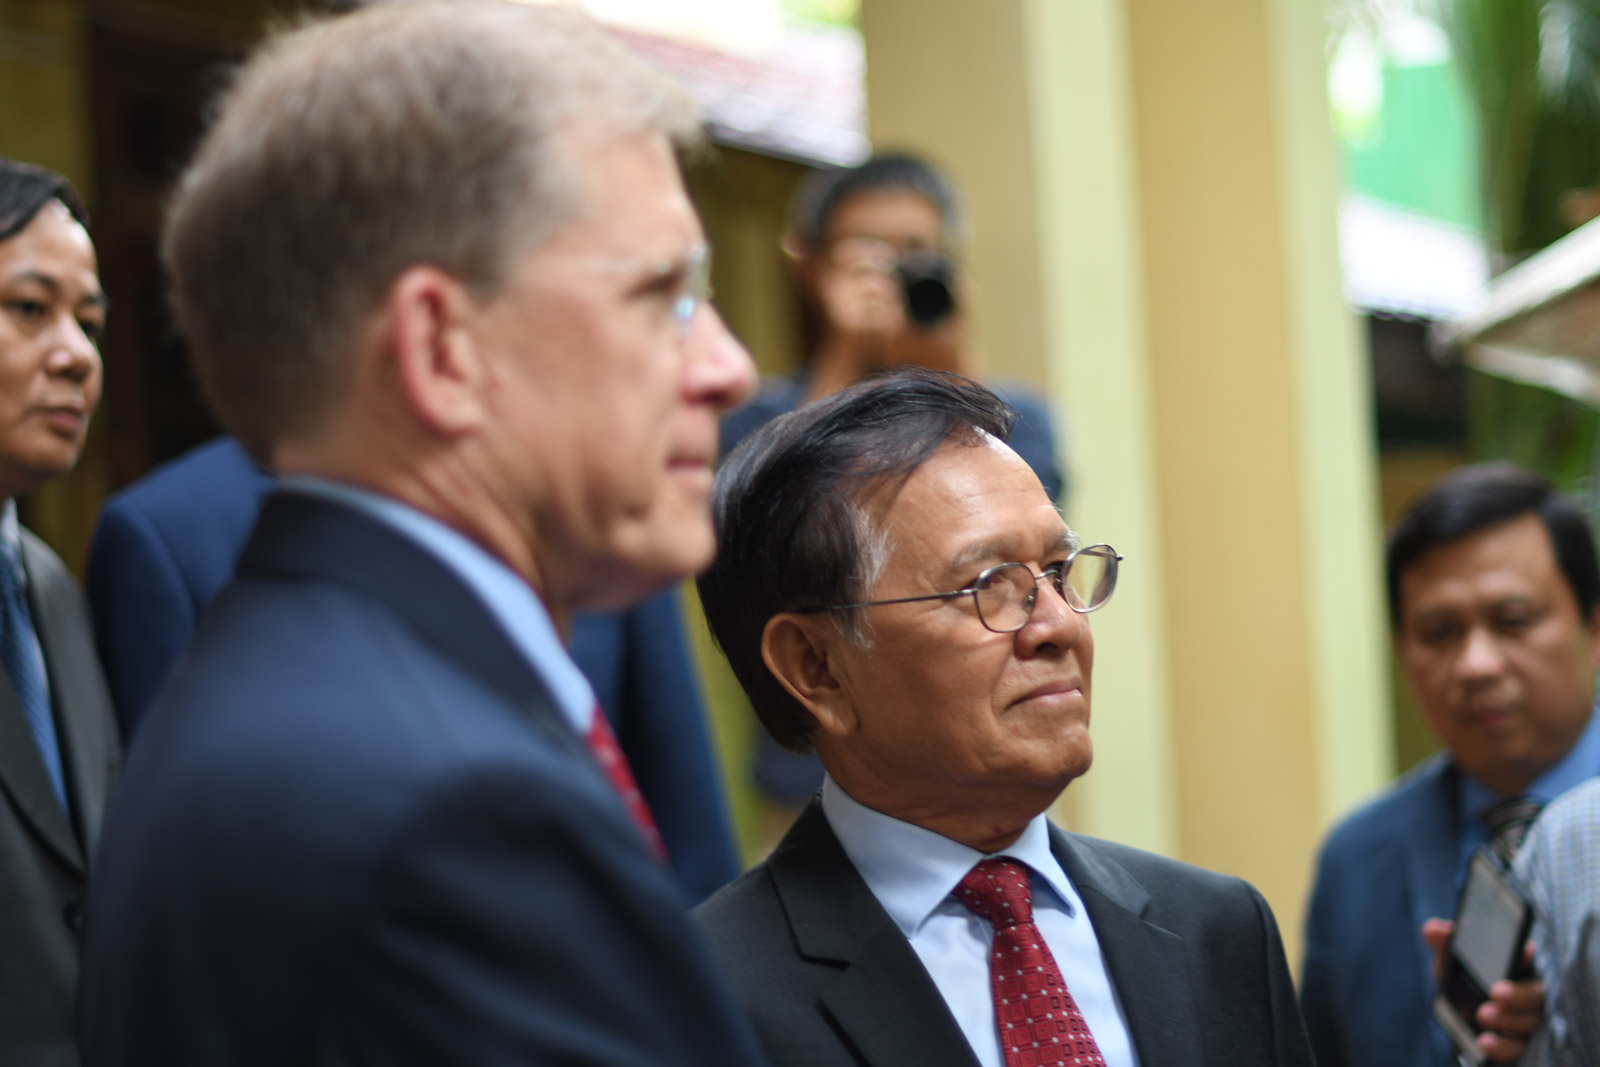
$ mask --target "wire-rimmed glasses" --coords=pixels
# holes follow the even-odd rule
[[[1031,617],[1037,597],[1037,583],[1047,577],[1071,610],[1084,615],[1105,605],[1115,588],[1122,556],[1106,543],[1079,547],[1060,562],[1047,566],[1042,573],[1034,573],[1027,564],[1016,562],[1003,563],[984,569],[968,587],[948,592],[882,600],[797,609],[803,614],[972,596],[980,623],[995,633],[1012,633],[1022,629]]]
[[[695,244],[681,263],[653,263],[637,260],[581,257],[565,261],[569,267],[598,272],[628,272],[641,271],[664,279],[676,273],[680,275],[671,296],[671,311],[679,337],[685,337],[689,334],[695,313],[712,298],[711,274],[712,257],[709,245],[702,241]]]

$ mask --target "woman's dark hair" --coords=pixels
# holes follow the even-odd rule
[[[1548,532],[1559,567],[1573,593],[1583,622],[1587,625],[1600,598],[1600,570],[1593,536],[1582,509],[1541,476],[1509,463],[1487,463],[1457,469],[1429,487],[1391,528],[1387,545],[1387,577],[1390,618],[1398,635],[1401,624],[1400,582],[1404,571],[1432,547],[1527,514],[1537,514]]]
[[[717,477],[711,505],[720,547],[713,565],[697,581],[708,624],[768,732],[781,745],[795,751],[809,751],[815,720],[770,673],[761,655],[762,633],[769,619],[785,611],[864,601],[885,555],[877,527],[887,499],[944,444],[978,444],[986,434],[1004,441],[1015,418],[1010,408],[987,388],[957,375],[906,366],[864,381],[767,423],[745,440],[727,459]],[[842,618],[847,634],[859,618]]]
[[[89,225],[88,213],[82,201],[65,178],[44,168],[31,164],[0,157],[0,240],[9,239],[27,227],[42,208],[52,200],[60,202],[77,222],[87,229]]]

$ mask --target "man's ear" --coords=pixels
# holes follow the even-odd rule
[[[479,426],[485,416],[484,395],[489,375],[482,351],[468,327],[475,305],[458,281],[432,266],[415,266],[404,271],[391,286],[385,304],[389,335],[388,353],[392,363],[395,383],[408,409],[428,428],[448,438],[467,433]]]
[[[841,682],[837,652],[845,640],[830,621],[817,614],[781,613],[769,619],[763,631],[761,646],[762,657],[768,668],[789,693],[815,718],[820,729],[833,736],[844,737],[854,732],[857,726],[855,709],[847,688]]]

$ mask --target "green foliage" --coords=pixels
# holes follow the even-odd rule
[[[1469,452],[1474,460],[1508,460],[1537,471],[1568,492],[1588,489],[1600,413],[1589,405],[1550,391],[1473,371],[1468,378],[1468,402]]]
[[[855,28],[859,21],[860,0],[781,0],[781,8],[786,21],[802,23],[814,23]]]
[[[1560,211],[1564,193],[1600,184],[1600,0],[1437,0],[1437,16],[1450,38],[1456,62],[1473,99],[1480,130],[1480,164],[1488,241],[1508,264],[1551,243],[1573,228]]]
[[[1600,0],[1435,0],[1437,17],[1451,39],[1456,65],[1464,78],[1477,113],[1486,240],[1505,267],[1553,242],[1574,228],[1561,206],[1567,193],[1600,185]],[[1476,459],[1508,459],[1539,471],[1566,489],[1578,489],[1588,485],[1595,457],[1597,414],[1591,406],[1545,390],[1473,372],[1468,383],[1469,450]]]

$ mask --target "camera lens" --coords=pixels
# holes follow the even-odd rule
[[[901,286],[908,318],[917,327],[927,329],[936,326],[955,311],[955,299],[951,288],[954,272],[954,263],[948,256],[935,252],[907,253],[899,260],[896,270]]]

